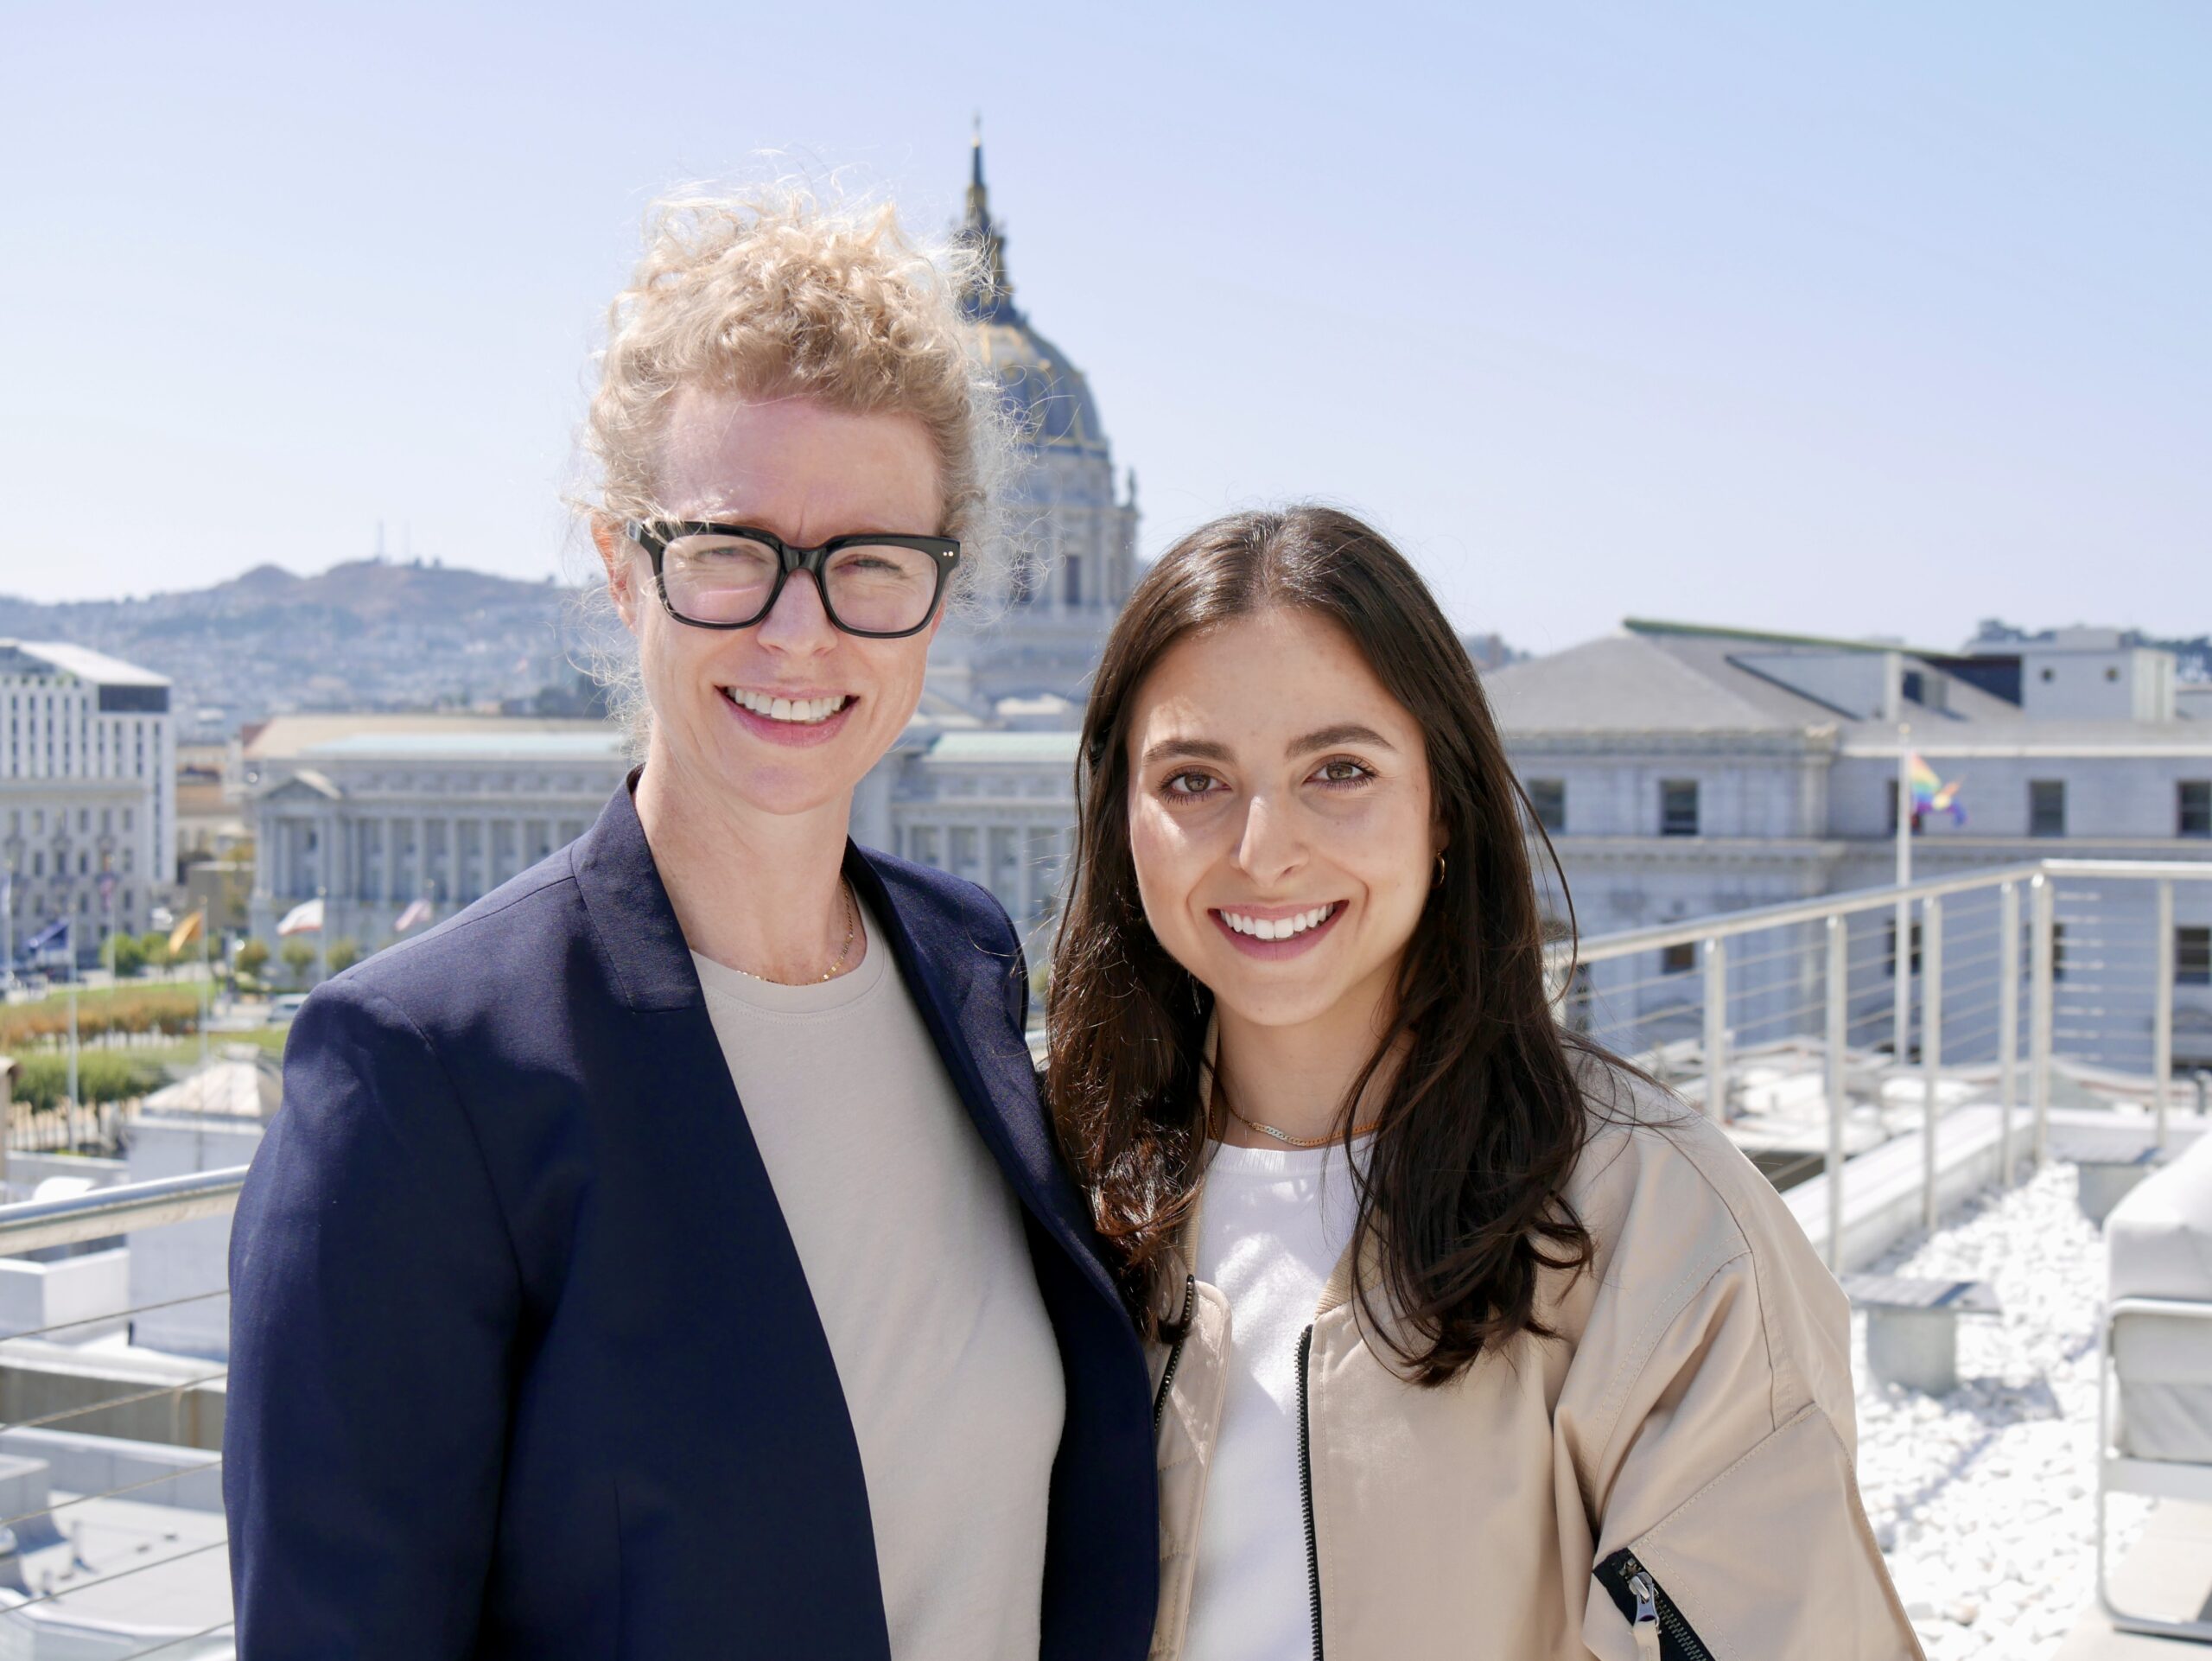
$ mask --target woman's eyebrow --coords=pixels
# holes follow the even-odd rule
[[[1168,759],[1198,759],[1226,762],[1232,758],[1228,746],[1215,741],[1189,737],[1171,737],[1154,742],[1143,754],[1141,765],[1147,767]]]
[[[1355,743],[1370,745],[1395,752],[1395,747],[1382,735],[1369,726],[1349,722],[1321,729],[1294,740],[1286,747],[1286,755],[1295,756],[1340,745]]]

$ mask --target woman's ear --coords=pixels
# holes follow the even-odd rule
[[[608,592],[623,622],[633,633],[637,631],[633,579],[636,546],[623,534],[620,526],[610,517],[594,514],[591,520],[591,534],[606,570]]]

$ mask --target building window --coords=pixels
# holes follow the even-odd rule
[[[2029,786],[2029,835],[2037,837],[2061,837],[2066,835],[2066,788],[2063,780],[2031,780]]]
[[[2212,837],[2212,780],[2183,780],[2177,784],[2177,836],[2183,837]]]
[[[2065,924],[2057,922],[2052,924],[2051,939],[2052,978],[2055,982],[2066,979]],[[2034,960],[2034,933],[2032,923],[2024,927],[2024,937],[2023,961],[2031,965]]]
[[[1569,1030],[1586,1034],[1592,1029],[1594,991],[1591,970],[1588,964],[1578,964],[1574,969],[1565,998],[1567,1022]]]
[[[1886,978],[1895,979],[1897,971],[1897,929],[1893,917],[1885,926],[1885,971]],[[1910,974],[1918,975],[1922,968],[1922,924],[1916,920],[1911,924],[1910,932]]]
[[[1894,777],[1886,781],[1885,834],[1894,837],[1899,828],[1900,795],[1898,782]]]
[[[1081,555],[1069,553],[1065,559],[1065,592],[1066,604],[1071,608],[1083,605],[1083,567]]]
[[[2175,978],[2178,985],[2212,985],[2212,926],[2180,926],[2175,929],[2174,945]]]
[[[1661,835],[1669,837],[1694,837],[1699,835],[1699,784],[1693,780],[1668,780],[1661,783]]]
[[[1696,954],[1694,943],[1684,942],[1666,946],[1662,952],[1662,973],[1668,975],[1679,975],[1691,972],[1695,967]]]
[[[1530,802],[1538,823],[1545,831],[1555,834],[1564,833],[1567,828],[1565,785],[1561,779],[1537,779],[1530,780],[1528,787]]]

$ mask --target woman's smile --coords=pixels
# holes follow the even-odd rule
[[[726,685],[719,689],[732,716],[745,731],[767,742],[790,748],[810,748],[831,741],[843,731],[861,700],[850,694],[742,689]]]
[[[1313,950],[1331,932],[1346,909],[1347,902],[1338,900],[1306,907],[1238,906],[1212,908],[1208,913],[1215,924],[1243,955],[1264,961],[1294,958]]]

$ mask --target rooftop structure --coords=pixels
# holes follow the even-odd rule
[[[25,942],[65,915],[73,919],[76,953],[89,963],[110,932],[143,932],[173,879],[176,792],[169,682],[149,671],[68,643],[0,640],[0,970],[5,970]]]

